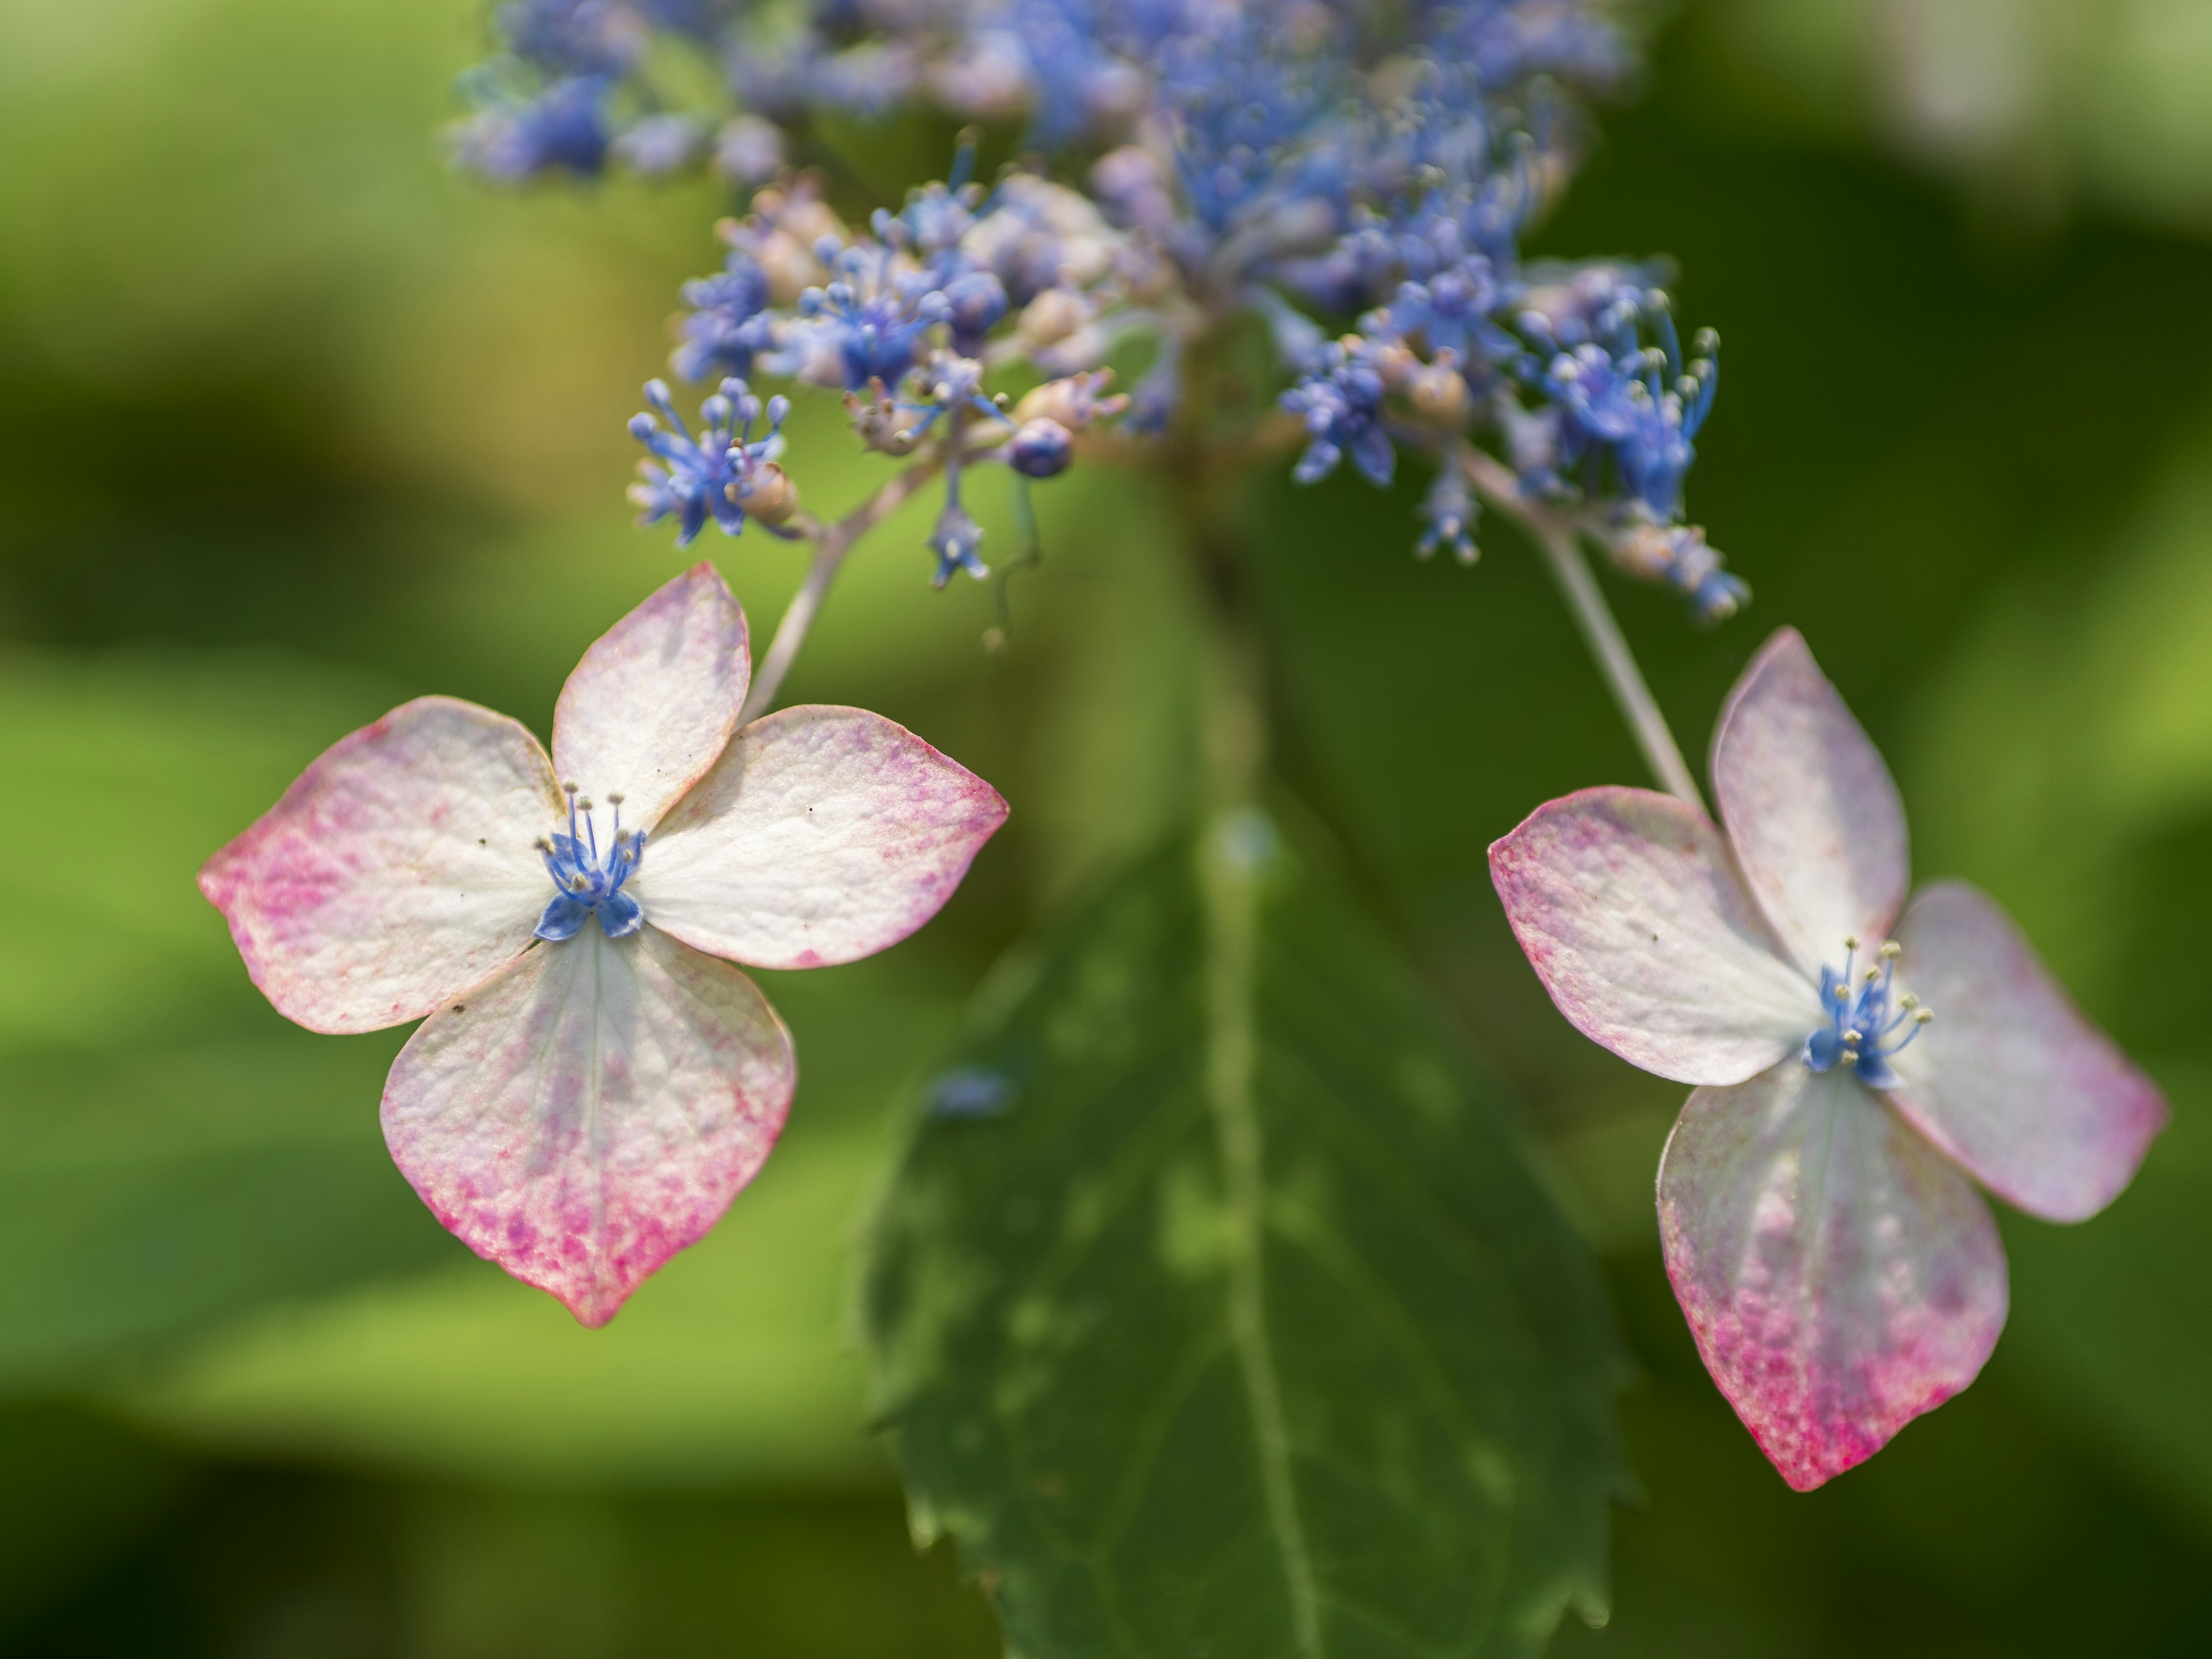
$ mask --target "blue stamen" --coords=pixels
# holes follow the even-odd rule
[[[1900,951],[1895,944],[1887,944],[1880,950],[1881,966],[1855,974],[1857,941],[1848,939],[1843,969],[1822,969],[1820,995],[1831,1022],[1808,1035],[1800,1057],[1811,1070],[1823,1073],[1840,1064],[1850,1066],[1869,1086],[1884,1089],[1898,1087],[1899,1080],[1888,1062],[1912,1042],[1934,1014],[1909,994],[1898,1000],[1893,1013],[1894,965]],[[1901,1038],[1888,1041],[1900,1028],[1908,1026]]]
[[[646,832],[623,830],[620,822],[621,796],[608,797],[613,811],[612,837],[604,860],[598,847],[592,802],[578,802],[576,787],[568,785],[568,833],[552,836],[540,843],[541,856],[557,892],[546,907],[535,930],[536,937],[556,942],[571,938],[594,915],[608,939],[619,939],[635,933],[643,925],[643,911],[635,897],[621,890],[641,860]],[[585,814],[580,837],[578,824],[579,809]]]

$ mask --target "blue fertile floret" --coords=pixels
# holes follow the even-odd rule
[[[1086,422],[1010,417],[988,385],[1004,365],[1072,388],[1130,339],[1145,343],[1148,367],[1111,414],[1128,436],[1182,443],[1215,416],[1186,414],[1200,343],[1256,313],[1275,345],[1282,405],[1304,433],[1295,477],[1313,483],[1343,465],[1385,487],[1407,450],[1439,463],[1415,549],[1474,556],[1470,445],[1501,454],[1524,497],[1573,516],[1632,573],[1680,588],[1699,617],[1725,616],[1746,592],[1682,514],[1684,484],[1717,383],[1716,346],[1703,336],[1686,357],[1656,276],[1618,261],[1524,263],[1522,238],[1571,173],[1583,122],[1576,100],[1623,82],[1634,55],[1604,0],[1415,0],[1388,9],[1344,0],[811,0],[789,9],[740,0],[514,0],[497,13],[504,51],[472,81],[477,111],[459,131],[462,160],[498,179],[713,165],[732,182],[769,185],[724,233],[734,247],[722,271],[686,285],[674,370],[687,380],[777,374],[842,392],[863,443],[893,456],[927,445],[953,481],[934,537],[939,575],[980,570],[980,528],[958,504],[958,465],[989,461],[1048,477],[1075,459]],[[976,145],[963,140],[951,174],[851,228],[784,160],[824,114],[872,116],[923,102],[998,130],[1036,160],[989,182],[971,179]],[[716,424],[696,441],[661,399],[635,428],[655,456],[635,494],[648,519],[673,518],[686,541],[712,520],[735,533],[757,445]],[[724,72],[736,109],[687,107],[654,41],[683,42]],[[1055,158],[1085,179],[1080,191],[1051,178]]]

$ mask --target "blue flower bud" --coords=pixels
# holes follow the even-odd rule
[[[988,270],[970,270],[953,279],[944,289],[946,318],[951,326],[952,349],[964,356],[975,356],[981,350],[985,335],[1007,313],[1009,302],[1006,292],[998,276]]]
[[[1067,469],[1073,457],[1073,436],[1060,422],[1045,417],[1025,422],[1007,443],[1005,453],[1009,464],[1018,472],[1031,478],[1042,479],[1056,476]]]

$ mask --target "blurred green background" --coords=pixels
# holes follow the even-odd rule
[[[581,647],[689,556],[626,522],[627,416],[663,356],[677,283],[714,262],[705,185],[503,198],[449,179],[432,136],[485,31],[476,0],[11,0],[0,20],[0,774],[16,830],[0,882],[0,1653],[448,1656],[988,1656],[991,1620],[945,1553],[912,1553],[847,1322],[854,1243],[917,1076],[997,951],[1178,810],[1183,679],[1163,521],[1141,488],[1080,472],[1039,493],[1048,560],[1015,580],[1012,649],[986,656],[987,589],[927,590],[924,506],[882,532],[849,568],[790,691],[882,708],[995,781],[1016,811],[953,906],[915,941],[854,969],[763,977],[798,1034],[805,1080],[785,1144],[725,1224],[593,1334],[447,1238],[389,1166],[375,1124],[380,1077],[400,1037],[308,1038],[254,994],[191,873],[334,738],[420,691],[467,696],[544,725]],[[1614,599],[1687,747],[1767,630],[1796,623],[1893,761],[1912,813],[1919,872],[1968,875],[2013,907],[2079,996],[2168,1086],[2176,1120],[2127,1196],[2081,1229],[2007,1218],[2014,1310],[1984,1379],[1864,1468],[1807,1498],[1784,1489],[1704,1376],[1658,1267],[1650,1179],[1678,1097],[1569,1033],[1515,953],[1486,883],[1484,847],[1544,797],[1639,772],[1540,569],[1502,529],[1472,572],[1410,560],[1416,490],[1262,483],[1254,509],[1285,659],[1284,762],[1479,1044],[1517,1086],[1602,1248],[1642,1374],[1624,1403],[1644,1504],[1620,1514],[1612,1625],[1562,1632],[1559,1653],[1723,1656],[2203,1651],[2190,1585],[2212,1567],[2212,25],[2200,0],[1705,0],[1667,22],[1642,99],[1615,112],[1546,250],[1676,255],[1684,315],[1723,333],[1725,382],[1691,501],[1758,595],[1748,615],[1702,635],[1662,595],[1613,583]],[[817,507],[856,498],[872,475],[821,410],[797,420],[793,471]],[[793,550],[757,537],[708,545],[764,635],[799,574]]]

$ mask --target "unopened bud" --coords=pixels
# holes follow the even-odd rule
[[[919,428],[927,411],[902,408],[891,398],[880,379],[872,381],[868,393],[848,392],[843,401],[856,435],[871,450],[897,456],[910,454],[920,441]]]
[[[1032,346],[1048,346],[1066,338],[1088,320],[1089,308],[1080,294],[1066,288],[1052,288],[1037,294],[1022,312],[1018,329],[1024,343]]]
[[[749,514],[767,526],[779,526],[789,520],[799,505],[799,491],[781,465],[766,461],[754,467],[743,485],[734,483],[727,487],[730,497]]]
[[[1006,447],[1007,461],[1018,472],[1032,478],[1048,478],[1066,471],[1073,459],[1073,436],[1066,427],[1054,420],[1042,418],[1027,422],[1019,428]]]
[[[1456,428],[1466,420],[1471,401],[1467,382],[1455,367],[1442,364],[1420,366],[1407,377],[1407,393],[1415,410],[1428,421],[1440,426]]]
[[[1664,580],[1673,570],[1677,556],[1674,538],[1668,529],[1651,523],[1638,523],[1612,539],[1608,547],[1614,562],[1627,574],[1650,581]]]
[[[1052,421],[1071,432],[1084,430],[1096,421],[1113,418],[1128,405],[1126,395],[1098,396],[1100,390],[1111,381],[1109,370],[1092,374],[1065,376],[1039,385],[1024,394],[1014,409],[1013,418],[1018,425],[1039,420]]]
[[[758,185],[772,178],[785,166],[786,143],[782,130],[759,116],[739,115],[725,123],[716,135],[714,159],[714,170],[725,181],[740,185]]]

